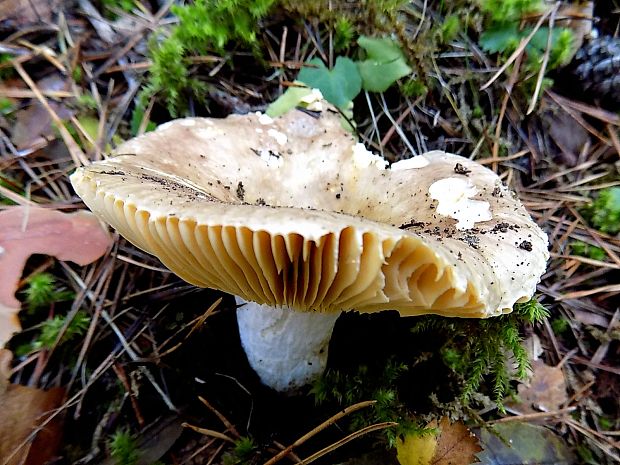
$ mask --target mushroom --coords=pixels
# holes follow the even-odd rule
[[[319,376],[325,368],[328,344],[337,318],[341,311],[375,312],[387,309],[398,310],[402,316],[433,314],[455,317],[489,317],[512,311],[513,304],[530,299],[547,264],[547,238],[516,197],[492,171],[468,159],[438,150],[392,164],[367,150],[355,137],[341,128],[339,117],[326,104],[323,112],[293,110],[275,120],[263,114],[232,115],[224,119],[189,118],[172,121],[151,132],[122,144],[111,158],[78,169],[71,177],[74,188],[86,205],[138,247],[157,256],[170,270],[194,285],[222,290],[237,296],[239,331],[248,359],[264,383],[280,391],[296,389]]]

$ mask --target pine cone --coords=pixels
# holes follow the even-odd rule
[[[620,39],[609,36],[603,36],[592,40],[578,50],[570,67],[573,75],[577,80],[585,93],[592,97],[608,103],[620,104]]]

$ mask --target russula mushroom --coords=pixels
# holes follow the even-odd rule
[[[531,298],[548,259],[546,235],[532,220],[515,195],[505,187],[494,172],[464,157],[436,151],[392,164],[370,152],[342,127],[338,116],[328,109],[316,114],[295,110],[273,120],[262,114],[232,115],[224,119],[192,118],[176,120],[121,145],[113,157],[79,169],[70,177],[76,191],[89,207],[135,245],[159,257],[163,263],[182,278],[198,286],[215,288],[237,295],[240,337],[250,362],[264,383],[278,390],[289,390],[308,383],[325,369],[328,342],[340,311],[373,312],[392,308],[404,316],[430,314],[458,317],[488,317],[512,311],[513,304]]]

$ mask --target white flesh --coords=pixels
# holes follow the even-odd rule
[[[294,391],[310,383],[320,377],[326,367],[329,343],[335,323],[340,313],[322,313],[293,311],[286,307],[276,308],[251,302],[246,302],[237,296],[237,304],[241,306],[236,310],[241,341],[249,362],[264,384],[280,392],[289,392]]]

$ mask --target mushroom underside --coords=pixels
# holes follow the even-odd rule
[[[294,339],[283,328],[308,328],[311,321],[320,321],[322,336],[312,336],[307,357],[291,365],[274,358],[278,372],[295,372],[302,364],[322,365],[322,358],[315,355],[325,346],[337,314],[350,309],[368,313],[392,308],[404,315],[433,314],[462,317],[488,317],[511,311],[514,303],[531,298],[548,259],[546,234],[535,224],[521,203],[491,170],[463,157],[436,150],[389,166],[383,158],[368,151],[340,126],[339,117],[328,110],[314,116],[294,110],[274,120],[263,115],[235,115],[224,119],[190,118],[167,123],[155,131],[127,142],[117,149],[117,156],[78,169],[70,178],[76,191],[93,211],[138,247],[157,256],[170,269],[191,284],[226,291],[244,300],[279,309],[249,312],[259,304],[247,304],[239,312],[239,329],[256,326],[252,335],[243,337],[245,347],[256,346],[257,357],[248,356],[255,369],[275,353],[287,354],[286,349],[264,351],[262,339],[266,334],[275,342]],[[295,386],[312,376],[302,370],[294,376],[275,383],[279,386]],[[261,378],[271,377],[269,368]]]

